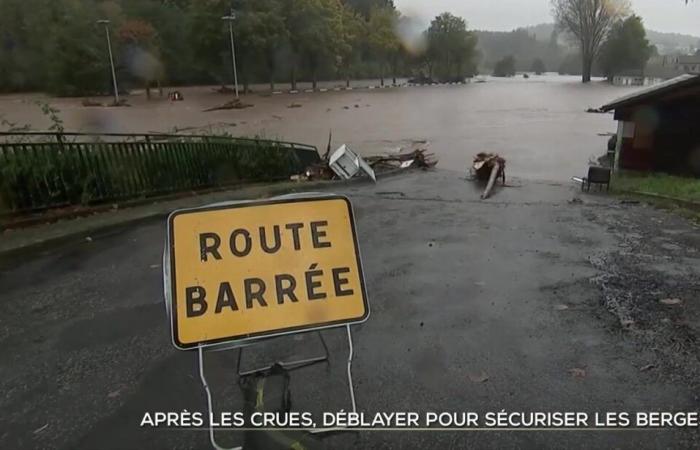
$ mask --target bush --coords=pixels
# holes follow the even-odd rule
[[[498,61],[494,69],[493,75],[497,77],[507,77],[514,76],[516,72],[515,67],[515,60],[513,56],[508,56]]]

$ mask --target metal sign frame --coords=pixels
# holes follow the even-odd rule
[[[280,196],[261,201],[236,201],[219,203],[196,208],[191,208],[174,211],[168,218],[166,243],[163,258],[164,294],[166,309],[170,324],[173,345],[180,350],[190,350],[197,349],[199,374],[201,382],[206,394],[208,413],[213,414],[213,397],[204,370],[204,351],[222,351],[238,349],[237,372],[239,378],[268,370],[271,366],[242,371],[240,366],[243,348],[262,341],[267,338],[317,331],[325,351],[325,355],[296,361],[277,363],[290,370],[326,361],[329,359],[329,351],[321,332],[327,329],[345,327],[348,341],[348,355],[346,365],[346,375],[353,414],[357,412],[357,408],[352,375],[352,364],[354,356],[354,350],[351,325],[364,322],[369,318],[370,310],[361,260],[361,256],[352,205],[347,197],[341,195],[318,193],[305,193]],[[343,199],[348,206],[359,279],[365,311],[364,315],[357,320],[346,320],[285,329],[220,339],[205,343],[180,345],[176,338],[176,300],[172,293],[175,287],[172,219],[178,214],[185,212],[228,209],[247,206],[280,204],[301,201],[323,200],[325,199]],[[215,430],[210,421],[208,429],[210,442],[216,450],[239,450],[244,447],[239,446],[228,448],[220,446],[216,441]],[[343,431],[343,427],[310,430],[314,434],[336,431]]]
[[[348,342],[348,354],[346,366],[346,374],[352,409],[352,413],[357,413],[357,408],[352,375],[352,365],[354,354],[354,350],[350,323],[345,325]],[[201,344],[198,348],[198,363],[200,380],[205,391],[207,399],[208,418],[214,413],[213,397],[204,370],[204,353],[208,350]],[[322,343],[325,350],[325,356],[283,363],[277,363],[286,368],[292,366],[289,370],[303,367],[328,360],[329,354],[328,349],[320,331],[318,331]],[[213,426],[210,420],[208,428],[209,440],[215,450],[242,450],[243,446],[229,447],[231,448],[223,447],[216,442],[216,430]],[[240,367],[241,358],[243,347],[238,348],[237,370],[239,377],[242,377],[265,371],[272,366],[241,372]],[[321,428],[310,430],[310,434],[319,434],[347,430],[343,427],[334,427],[332,428]]]
[[[281,196],[266,200],[235,201],[215,204],[194,208],[189,208],[173,211],[169,216],[167,221],[166,248],[163,259],[165,302],[170,321],[171,337],[174,346],[181,350],[197,349],[201,346],[212,347],[229,344],[251,342],[261,338],[280,336],[302,332],[334,328],[348,324],[356,324],[364,322],[369,318],[370,310],[361,260],[361,254],[357,235],[353,208],[351,202],[346,196],[335,194],[306,193]],[[302,202],[318,201],[319,200],[342,200],[346,202],[348,209],[360,287],[364,306],[364,313],[361,317],[287,328],[215,339],[204,343],[183,343],[178,340],[177,315],[177,304],[175,270],[174,238],[173,221],[178,215],[203,211],[213,211],[240,208],[252,206],[261,206]]]

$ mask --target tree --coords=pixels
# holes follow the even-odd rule
[[[535,59],[541,59],[547,68],[558,67],[563,57],[564,50],[558,43],[558,33],[552,30],[548,33],[542,33],[539,40],[531,30],[522,28],[507,32],[481,31],[476,31],[479,41],[479,48],[484,54],[483,67],[493,69],[497,61],[509,55],[517,55],[516,70],[531,71],[532,63]],[[546,34],[549,38],[545,39]]]
[[[313,89],[317,86],[318,73],[322,65],[331,61],[336,55],[340,30],[339,26],[340,6],[339,0],[287,0],[283,12],[285,16],[291,50],[291,59],[290,63],[292,88],[296,90],[296,70],[299,63],[303,63],[311,73]]]
[[[193,57],[192,63],[198,72],[194,77],[201,79],[214,79],[223,85],[227,79],[231,80],[230,52],[229,41],[226,34],[226,28],[221,17],[228,13],[230,4],[227,0],[199,0],[190,2],[187,12],[189,25],[186,29],[192,50]]]
[[[477,39],[475,35],[467,30],[465,20],[446,12],[437,16],[433,19],[427,32],[428,46],[428,54],[434,66],[438,69],[440,77],[446,80],[451,80],[457,78],[462,79],[467,74],[471,75],[475,70],[474,63]]]
[[[627,14],[629,7],[626,0],[551,0],[554,17],[559,28],[570,33],[576,40],[580,50],[582,65],[582,79],[584,83],[590,81],[593,65],[612,25],[619,19]]]
[[[507,77],[514,76],[516,72],[515,67],[515,59],[512,55],[504,58],[497,63],[494,69],[493,75],[497,77]]]
[[[159,49],[157,33],[153,25],[142,19],[128,19],[121,24],[117,30],[117,36],[119,40],[125,48],[125,54],[130,74],[144,82],[146,90],[147,99],[151,98],[150,89],[152,81],[156,83],[161,96],[162,96],[162,81],[164,74],[164,69],[162,64],[158,57]]]
[[[361,49],[363,38],[366,34],[366,24],[360,15],[348,6],[343,5],[341,11],[340,35],[337,50],[337,64],[346,81],[346,87],[350,86],[351,66],[361,58]]]
[[[81,1],[76,0],[62,2],[63,14],[57,16],[53,22],[45,31],[51,38],[44,49],[49,56],[43,64],[39,66],[34,70],[46,70],[46,77],[43,87],[51,93],[58,95],[75,96],[105,92],[109,78],[109,63],[104,35],[104,28],[96,23],[97,17],[94,11]]]
[[[642,20],[639,16],[633,15],[626,19],[616,22],[613,26],[606,41],[601,50],[601,55],[600,60],[601,66],[607,78],[611,80],[615,75],[627,70],[637,70],[642,71],[653,52],[653,48],[646,37],[646,33]]]
[[[282,13],[282,4],[280,0],[245,0],[245,2],[237,8],[239,20],[236,25],[237,45],[244,67],[249,67],[261,64],[267,77],[271,90],[275,90],[275,79],[278,63],[278,51],[289,38],[289,34]]]
[[[364,20],[369,20],[371,11],[374,8],[384,8],[395,9],[395,6],[393,0],[344,0],[344,4],[348,6],[353,10],[359,14]]]
[[[375,7],[371,9],[369,21],[367,25],[368,35],[368,44],[373,56],[376,58],[379,64],[380,78],[380,85],[384,85],[385,68],[392,57],[396,57],[396,53],[400,51],[400,42],[396,33],[396,26],[398,19],[398,15],[395,9],[388,7]]]
[[[541,58],[537,58],[535,59],[534,59],[530,70],[536,74],[536,75],[540,75],[545,72],[546,72],[546,68],[544,63]]]

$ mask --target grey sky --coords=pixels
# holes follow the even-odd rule
[[[465,18],[471,28],[495,30],[510,30],[518,27],[552,21],[549,0],[393,0],[397,6],[404,14],[418,16],[427,23],[433,17],[441,12],[448,11]],[[684,0],[631,0],[633,10],[643,18],[647,27],[656,31],[675,32],[700,36],[700,0],[685,6]]]

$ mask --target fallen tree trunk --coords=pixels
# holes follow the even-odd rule
[[[481,199],[487,199],[492,189],[500,170],[500,164],[496,161],[492,166],[490,176],[486,187],[484,191],[481,196]]]

